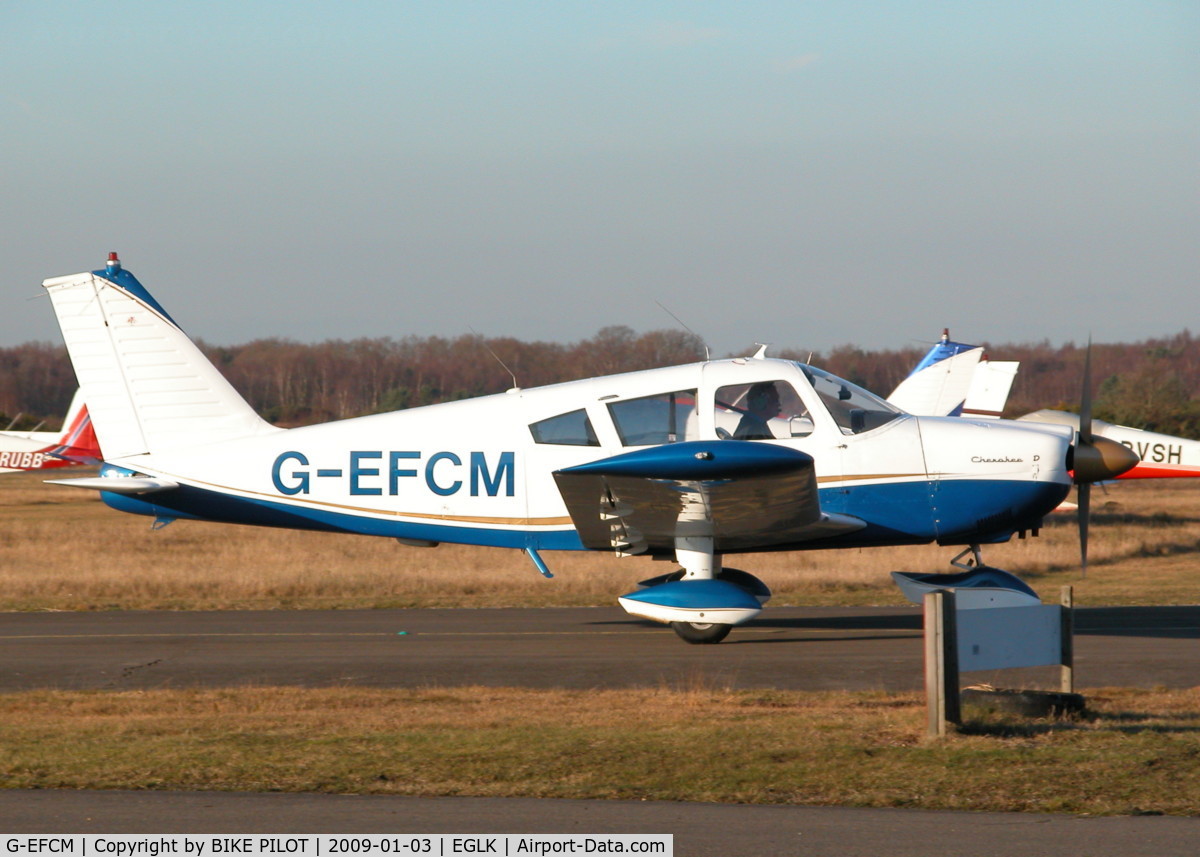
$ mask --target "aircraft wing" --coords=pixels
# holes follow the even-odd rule
[[[673,552],[679,538],[712,538],[715,553],[734,552],[811,540],[860,529],[866,524],[853,517],[821,513],[812,456],[783,446],[734,440],[673,443],[631,452],[554,472],[554,477],[583,544],[590,549],[615,551],[624,554]]]

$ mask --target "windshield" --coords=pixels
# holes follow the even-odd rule
[[[822,370],[799,363],[801,369],[844,434],[857,434],[877,428],[903,415],[901,411],[869,391]]]

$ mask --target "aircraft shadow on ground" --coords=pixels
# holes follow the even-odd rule
[[[1074,730],[1091,732],[1104,731],[1133,735],[1149,732],[1159,734],[1200,734],[1200,713],[1172,713],[1169,718],[1176,723],[1168,726],[1154,721],[1163,716],[1158,712],[1098,712],[1086,708],[1079,715],[1056,718],[1042,718],[1031,720],[1014,715],[991,719],[967,716],[958,731],[962,734],[1005,738],[1014,737],[1034,737],[1050,733]]]
[[[1119,636],[1173,639],[1200,639],[1200,606],[1155,606],[1151,607],[1105,607],[1076,609],[1075,636]],[[869,613],[820,617],[771,616],[769,612],[741,627],[756,630],[805,631],[901,631],[922,634],[924,617],[919,613],[875,615]],[[856,633],[843,637],[821,636],[819,640],[770,637],[731,639],[721,645],[737,643],[800,643],[837,640],[862,641],[896,636],[892,634],[877,636]],[[616,627],[663,628],[659,624],[635,618],[611,620],[588,623],[597,627]]]
[[[767,614],[747,623],[739,628],[754,631],[847,631],[845,636],[830,635],[826,633],[817,638],[773,637],[769,636],[739,637],[735,635],[723,642],[722,646],[749,644],[802,644],[836,642],[860,642],[883,639],[895,639],[899,636],[919,636],[922,632],[922,618],[919,614],[907,615],[875,615],[861,614],[833,617],[778,617]],[[625,620],[609,620],[587,623],[595,627],[617,627],[653,629],[664,629],[662,624],[631,617]],[[868,634],[858,633],[862,631],[886,632],[891,631],[909,632],[902,635],[891,633]]]
[[[1104,607],[1076,609],[1075,636],[1117,636],[1186,639],[1200,639],[1200,606],[1128,606],[1124,607]]]

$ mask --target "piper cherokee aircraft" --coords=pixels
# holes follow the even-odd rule
[[[540,572],[549,575],[541,550],[594,550],[673,561],[680,569],[645,581],[642,588],[617,599],[630,614],[670,625],[688,643],[715,643],[760,611],[770,589],[750,573],[723,567],[722,554],[813,548],[852,548],[929,543],[978,547],[1036,528],[1076,482],[1106,479],[1133,465],[1136,457],[1114,442],[1078,443],[1070,428],[911,416],[860,388],[810,365],[755,355],[576,381],[300,428],[282,429],[265,422],[243,400],[113,253],[104,269],[45,280],[105,456],[100,476],[59,482],[100,491],[108,506],[153,517],[160,526],[178,518],[377,535],[420,547],[449,542],[523,549]]]
[[[101,455],[88,411],[78,390],[73,398],[60,432],[0,432],[0,473],[7,472],[50,469],[78,464],[96,464],[101,462]]]

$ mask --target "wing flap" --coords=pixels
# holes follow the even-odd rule
[[[554,472],[555,481],[585,547],[627,554],[671,552],[681,537],[712,537],[715,552],[738,552],[805,541],[863,527],[861,520],[821,513],[812,456],[778,445],[729,440],[674,443],[632,452]]]

